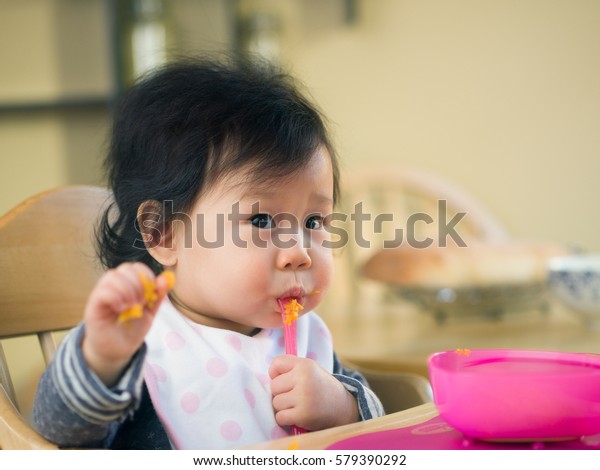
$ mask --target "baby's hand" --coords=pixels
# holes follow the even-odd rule
[[[276,357],[270,366],[271,388],[276,421],[281,426],[295,425],[313,431],[355,422],[359,420],[358,408],[356,400],[344,387],[340,382],[311,359],[301,358],[289,355]]]
[[[90,294],[84,313],[85,333],[82,345],[83,354],[89,366],[107,386],[111,386],[115,383],[133,355],[142,344],[162,300],[168,292],[167,280],[159,276],[156,280],[156,290],[157,297],[151,308],[145,306],[141,317],[122,322],[118,316],[125,310],[133,306],[145,304],[145,294],[142,276],[151,282],[155,281],[154,273],[143,263],[125,263],[106,272],[100,279]]]

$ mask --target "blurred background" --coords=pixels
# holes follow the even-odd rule
[[[276,61],[302,80],[330,120],[346,172],[365,165],[390,165],[423,169],[454,182],[483,204],[515,237],[552,239],[599,251],[600,218],[592,207],[600,192],[595,176],[600,172],[600,3],[595,0],[43,0],[0,0],[0,209],[2,213],[30,195],[61,184],[102,183],[101,165],[111,102],[137,74],[171,56],[218,51],[258,52]]]
[[[453,183],[485,208],[515,239],[555,241],[590,251],[600,251],[600,217],[593,205],[600,197],[600,88],[600,2],[595,0],[0,0],[0,213],[4,213],[29,196],[63,184],[104,184],[102,165],[112,104],[137,76],[178,55],[220,52],[263,55],[298,77],[329,119],[347,180],[358,180],[365,168],[418,170]],[[350,350],[358,332],[339,341]],[[25,360],[20,352],[8,343],[7,354]],[[372,332],[373,344],[382,342],[381,331]]]

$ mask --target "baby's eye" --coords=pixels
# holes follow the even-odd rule
[[[315,215],[308,217],[305,223],[306,228],[307,228],[311,230],[317,230],[323,228],[324,223],[324,219],[322,216],[318,215]]]
[[[258,228],[274,228],[274,218],[267,214],[256,214],[249,219],[252,225]]]

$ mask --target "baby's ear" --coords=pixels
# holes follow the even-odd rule
[[[155,200],[146,200],[138,208],[137,217],[137,221],[146,249],[155,260],[164,266],[173,266],[176,262],[175,238],[172,233],[172,228],[164,218],[163,208],[160,202]]]

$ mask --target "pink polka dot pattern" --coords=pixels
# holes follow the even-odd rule
[[[228,335],[225,337],[225,341],[232,346],[235,350],[240,351],[242,346],[241,341],[239,337],[234,335]]]
[[[284,437],[288,437],[288,433],[281,427],[276,425],[276,426],[272,428],[271,433],[271,439],[275,439]]]
[[[326,328],[322,327],[319,328],[319,333],[323,336],[328,339],[331,339],[331,337],[330,333]]]
[[[268,375],[264,374],[257,373],[256,376],[259,381],[262,385],[265,385],[270,383],[270,379]]]
[[[199,398],[195,393],[191,392],[185,392],[181,397],[180,403],[181,407],[186,413],[191,414],[195,412],[199,408],[200,402]]]
[[[168,377],[166,370],[164,368],[157,364],[150,364],[149,366],[151,369],[153,375],[158,382],[166,382]]]
[[[253,393],[248,389],[244,389],[244,393],[246,400],[252,409],[253,408],[254,408],[256,403],[256,399]]]
[[[166,336],[166,343],[168,348],[174,351],[181,349],[185,346],[185,339],[178,333],[174,331],[170,331]]]
[[[266,364],[270,365],[272,362],[274,358],[273,356],[267,354],[264,359]]]
[[[314,360],[312,361],[317,361],[318,359],[318,355],[314,352],[308,352],[306,356],[308,358]]]
[[[234,441],[238,440],[241,436],[242,432],[241,426],[235,421],[226,421],[221,424],[220,431],[221,435],[225,440],[230,441]]]
[[[226,362],[222,359],[218,357],[213,357],[207,361],[206,367],[207,371],[211,376],[216,377],[222,377],[227,373],[228,369]]]
[[[202,335],[203,333],[201,327],[199,325],[192,323],[191,326],[194,331],[199,335]]]

